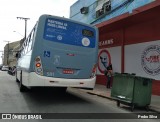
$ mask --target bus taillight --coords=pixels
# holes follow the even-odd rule
[[[35,72],[40,75],[43,75],[43,71],[42,64],[40,56],[37,56],[35,59]]]
[[[40,67],[42,65],[40,63],[36,63],[36,67]]]

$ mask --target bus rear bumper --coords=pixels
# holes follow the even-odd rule
[[[35,73],[30,73],[29,81],[28,82],[28,86],[31,87],[41,86],[42,87],[53,87],[51,86],[56,87],[71,87],[86,88],[93,89],[95,85],[96,79],[96,77],[95,77],[88,79],[69,79],[59,78],[47,77],[38,75]]]

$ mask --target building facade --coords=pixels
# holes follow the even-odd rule
[[[95,25],[97,24],[113,18],[123,14],[127,12],[132,13],[133,10],[140,7],[148,4],[155,1],[156,0],[78,0],[77,2],[73,4],[70,8],[70,17],[71,19],[80,21],[86,23]],[[84,12],[85,11],[87,12]]]
[[[106,77],[102,74],[104,74],[105,67],[103,65],[102,61],[99,57],[103,57],[108,65],[112,62],[114,72],[127,73],[133,73],[138,76],[150,78],[154,79],[152,86],[152,94],[160,95],[160,31],[159,33],[160,27],[160,19],[159,15],[160,7],[160,1],[156,0],[118,0],[120,1],[114,0],[97,0],[93,1],[85,0],[79,0],[69,8],[71,9],[70,18],[79,21],[97,26],[99,30],[99,54],[98,59],[97,78],[97,84],[106,84]]]
[[[17,61],[16,57],[15,56],[20,47],[20,41],[16,41],[16,42],[9,43],[5,45],[4,50],[3,65],[6,65],[12,67],[16,65]]]

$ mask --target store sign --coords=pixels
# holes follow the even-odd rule
[[[112,45],[114,43],[113,39],[108,39],[110,40],[100,41],[99,43],[99,47],[103,46]]]
[[[147,47],[143,52],[141,58],[141,64],[144,71],[148,74],[154,76],[160,74],[160,45],[151,45]]]

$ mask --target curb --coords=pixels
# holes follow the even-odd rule
[[[155,107],[151,105],[149,106],[149,110],[160,114],[160,109],[158,110],[153,109],[155,108]]]
[[[109,97],[99,94],[92,92],[87,92],[87,93],[92,95],[96,95],[100,97],[106,98],[111,100],[115,100],[113,99],[110,97]]]
[[[99,94],[92,92],[87,92],[87,93],[92,95],[96,95],[103,98],[106,98],[112,101],[112,100],[117,101],[113,99],[114,98],[109,97]],[[158,111],[152,108],[152,106],[149,106],[149,110],[153,112],[160,113],[160,111]]]
[[[113,99],[110,97],[109,97],[102,95],[97,94],[97,96],[109,99],[110,100],[115,100]]]

